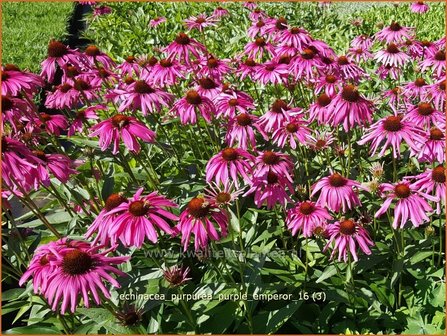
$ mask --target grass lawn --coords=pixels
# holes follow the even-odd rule
[[[63,37],[66,32],[67,22],[73,9],[73,3],[69,2],[38,2],[34,3],[28,2],[2,2],[2,64],[13,63],[23,69],[27,68],[34,72],[40,72],[40,64],[45,57],[48,41],[52,38],[59,39]]]

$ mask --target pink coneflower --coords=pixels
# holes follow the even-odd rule
[[[184,75],[185,67],[175,60],[167,59],[161,59],[158,63],[154,65],[150,73],[150,76],[143,78],[151,82],[154,86],[158,86],[163,87],[173,85],[177,83],[179,79],[184,79],[185,77]]]
[[[427,12],[429,9],[429,8],[428,4],[427,4],[422,1],[417,1],[419,2],[413,2],[410,6],[411,12],[416,13],[422,14]]]
[[[390,108],[394,111],[395,115],[398,114],[398,106],[399,108],[401,102],[403,101],[407,104],[407,99],[402,93],[402,89],[399,87],[394,87],[394,88],[387,90],[383,92],[383,97],[388,99],[388,101]]]
[[[365,35],[358,35],[352,40],[351,45],[352,48],[360,48],[368,50],[372,47],[373,43],[373,41],[369,36]]]
[[[388,65],[380,65],[376,72],[378,74],[379,78],[383,80],[387,78],[388,77],[392,79],[393,80],[398,80],[402,73],[402,68],[395,67]]]
[[[289,28],[287,20],[283,17],[278,17],[280,18],[267,18],[265,19],[266,23],[265,33],[270,36],[270,37],[274,42],[278,42],[280,39],[281,33]]]
[[[292,209],[288,210],[286,220],[286,224],[289,230],[291,230],[293,236],[295,236],[299,230],[302,233],[304,237],[310,237],[314,234],[314,229],[332,218],[326,209],[310,201],[304,201],[299,203]]]
[[[200,112],[203,118],[209,123],[215,112],[215,107],[211,100],[205,96],[201,96],[197,91],[193,90],[189,90],[186,94],[186,96],[177,101],[173,106],[172,109],[180,118],[181,123],[184,124],[190,123],[194,125],[197,121],[197,117],[196,113]]]
[[[208,162],[206,168],[206,181],[209,182],[213,180],[217,183],[221,182],[225,185],[231,180],[235,183],[236,187],[239,187],[239,177],[242,177],[245,182],[248,182],[252,173],[252,164],[254,157],[245,150],[236,148],[226,148],[211,158]]]
[[[445,75],[441,80],[429,86],[428,93],[429,96],[432,100],[432,102],[437,110],[443,111],[445,110],[446,92],[446,82]]]
[[[311,122],[315,120],[317,120],[319,124],[327,124],[330,118],[330,114],[328,110],[328,106],[331,104],[332,100],[329,95],[325,94],[327,93],[323,93],[318,96],[316,101],[310,105],[309,110],[309,121]]]
[[[439,77],[440,77],[445,74],[446,64],[446,60],[445,49],[443,50],[431,51],[427,51],[427,54],[425,58],[420,62],[419,66],[421,67],[421,71],[423,72],[428,68],[429,68]]]
[[[424,142],[424,135],[423,130],[416,125],[408,121],[404,121],[400,116],[389,116],[383,118],[371,125],[364,136],[358,142],[361,146],[371,141],[371,150],[372,154],[375,154],[379,146],[385,141],[381,150],[378,156],[383,156],[386,150],[391,146],[392,148],[393,157],[397,158],[400,157],[400,147],[403,139],[411,149],[416,150],[418,146],[416,144]]]
[[[413,151],[416,156],[420,162],[428,162],[432,163],[437,162],[441,163],[445,161],[445,134],[440,128],[434,127],[430,129],[428,137],[424,139],[424,141],[418,145],[417,149]]]
[[[199,78],[196,80],[198,85],[192,89],[196,90],[199,95],[207,98],[213,101],[217,98],[216,97],[220,95],[222,91],[222,89],[218,83],[216,83],[216,81],[209,77],[205,77],[203,78]]]
[[[116,69],[120,72],[123,77],[128,76],[132,77],[135,73],[135,75],[139,75],[141,72],[141,67],[138,63],[136,58],[133,56],[127,56],[122,63],[118,65]]]
[[[257,37],[254,41],[250,42],[244,47],[244,51],[245,55],[249,58],[260,60],[261,60],[266,53],[272,57],[276,56],[275,55],[275,51],[273,45],[265,40],[265,39],[261,37]]]
[[[355,47],[348,49],[346,56],[348,56],[350,61],[353,62],[359,63],[362,61],[366,62],[366,61],[373,58],[372,54],[368,49],[360,47]]]
[[[257,4],[255,2],[251,1],[247,1],[243,3],[243,6],[248,9],[251,10],[257,11]]]
[[[413,39],[414,29],[409,27],[402,27],[398,22],[393,22],[390,26],[386,27],[377,33],[375,34],[375,38],[381,42],[392,43],[396,43],[403,42],[408,39]]]
[[[305,48],[300,54],[293,58],[290,64],[290,71],[299,79],[305,78],[306,79],[310,79],[314,77],[314,71],[317,68],[322,66],[323,64],[313,49]]]
[[[259,8],[255,8],[254,10],[250,12],[248,16],[251,21],[254,22],[255,22],[261,19],[263,20],[268,18],[268,15],[263,10]]]
[[[149,25],[149,26],[153,28],[156,27],[161,24],[167,22],[167,19],[164,17],[157,17],[155,18],[150,20]]]
[[[246,58],[245,61],[240,63],[238,68],[236,71],[237,74],[239,74],[241,80],[242,80],[247,77],[253,79],[253,75],[256,73],[259,66],[260,65],[251,58]]]
[[[82,109],[81,109],[76,112],[76,116],[72,123],[71,124],[68,130],[68,136],[72,136],[73,135],[77,132],[82,132],[84,128],[84,124],[86,124],[88,119],[89,120],[95,120],[99,119],[95,111],[100,110],[105,110],[108,108],[104,105],[98,104],[99,105],[92,106]]]
[[[243,193],[243,189],[239,189],[234,182],[235,181],[231,181],[226,184],[218,184],[211,182],[204,190],[205,198],[209,201],[216,204],[221,207],[228,205],[230,205]]]
[[[257,22],[253,22],[252,24],[249,28],[247,32],[247,36],[251,39],[254,39],[259,36],[262,37],[265,33],[265,22],[261,19],[260,18]]]
[[[384,214],[388,209],[393,201],[395,202],[394,213],[394,218],[392,226],[395,229],[404,227],[408,220],[412,221],[413,226],[417,227],[429,219],[426,213],[432,211],[432,209],[426,200],[430,200],[435,202],[439,201],[437,197],[434,197],[421,191],[413,185],[406,181],[402,181],[394,184],[386,183],[381,184],[380,188],[382,193],[386,195],[386,199],[380,209],[376,212],[375,217],[377,218]]]
[[[372,102],[362,97],[357,88],[352,85],[346,85],[332,100],[330,104],[327,107],[328,111],[331,111],[330,122],[333,126],[337,126],[343,123],[343,127],[346,132],[356,125],[365,125],[372,122],[371,116],[373,111],[373,106]]]
[[[405,121],[407,120],[417,125],[426,129],[430,129],[431,126],[443,122],[445,123],[445,114],[439,111],[435,110],[432,104],[428,102],[421,102],[417,105],[411,105],[407,108],[409,109],[408,113],[404,116],[402,120]]]
[[[1,91],[2,95],[18,96],[22,91],[28,94],[32,94],[37,91],[39,87],[43,86],[43,80],[38,76],[32,73],[20,71],[18,67],[12,64],[7,64],[4,66],[2,66],[1,75]]]
[[[446,201],[446,180],[445,169],[442,165],[438,165],[438,166],[432,169],[428,169],[424,172],[414,177],[416,181],[412,184],[415,189],[423,192],[430,195],[434,195],[438,200],[436,203],[436,213],[439,215]]]
[[[206,52],[206,47],[194,39],[190,38],[187,34],[183,33],[179,33],[173,42],[172,42],[166,47],[164,51],[168,54],[166,58],[177,57],[180,61],[184,61],[188,64],[192,63],[191,62],[191,55],[193,55],[196,59],[200,59],[201,55]]]
[[[265,177],[269,171],[277,174],[282,177],[286,178],[288,181],[293,182],[293,171],[294,165],[289,155],[277,152],[268,150],[259,153],[255,160],[255,164],[253,174],[254,177],[266,178]]]
[[[258,125],[264,129],[267,132],[273,131],[280,127],[284,122],[287,119],[297,115],[302,111],[301,108],[292,108],[284,101],[278,98],[271,106],[270,110],[266,112],[263,116],[260,117]]]
[[[67,129],[68,125],[66,118],[62,115],[52,115],[45,113],[40,113],[39,118],[35,119],[36,126],[39,127],[43,128],[50,134],[52,134],[58,136],[60,135],[60,132]]]
[[[90,137],[99,136],[99,142],[102,151],[105,151],[113,141],[113,147],[112,154],[117,154],[119,150],[120,137],[128,149],[133,152],[138,153],[140,150],[140,145],[137,138],[150,143],[154,142],[156,134],[135,118],[121,114],[116,114],[116,115],[95,125],[91,129],[92,133],[89,134]]]
[[[172,287],[177,287],[182,285],[188,281],[188,280],[192,279],[187,277],[190,271],[189,267],[184,268],[181,266],[176,265],[164,270],[163,271],[163,276],[170,285]]]
[[[338,68],[341,78],[347,80],[351,80],[357,82],[361,79],[366,77],[368,76],[366,72],[360,67],[351,61],[345,56],[339,56],[337,59]]]
[[[227,235],[228,220],[228,216],[227,212],[216,204],[211,203],[202,197],[195,197],[189,201],[185,210],[181,213],[178,225],[175,227],[176,233],[182,234],[181,241],[185,251],[187,250],[192,232],[194,235],[194,243],[195,251],[206,248],[210,239],[215,241]],[[220,233],[217,231],[215,225],[219,226]]]
[[[110,244],[115,246],[117,239],[116,235],[110,235],[110,230],[113,226],[118,216],[126,211],[126,209],[122,209],[122,212],[109,213],[117,207],[122,203],[129,202],[121,193],[114,193],[109,195],[105,201],[105,205],[88,229],[85,235],[86,239],[90,238],[95,232],[98,232],[92,244],[96,244],[99,242],[100,244],[105,246]]]
[[[358,197],[356,189],[360,188],[361,184],[356,181],[348,179],[337,173],[332,173],[330,176],[322,178],[312,186],[312,197],[320,191],[320,194],[316,203],[337,213],[341,208],[343,212],[361,205],[361,203]]]
[[[321,57],[322,61],[325,58],[333,59],[337,57],[337,55],[333,49],[325,42],[321,40],[315,39],[312,40],[312,41],[307,47],[320,57]],[[324,62],[327,66],[326,62]]]
[[[334,74],[326,74],[322,76],[321,77],[314,80],[315,84],[315,93],[318,94],[324,91],[329,97],[333,97],[338,91],[342,89],[343,85],[342,81],[341,80],[338,75]]]
[[[229,118],[235,118],[236,114],[246,113],[250,110],[255,109],[252,98],[247,94],[243,92],[238,91],[234,91],[230,93],[222,93],[216,98],[215,102],[217,117],[219,117],[222,115]]]
[[[308,126],[308,122],[304,120],[300,117],[294,117],[289,120],[285,121],[283,125],[279,128],[274,131],[272,135],[272,142],[281,148],[285,148],[286,144],[291,147],[289,148],[296,149],[297,147],[297,143],[304,145],[309,141],[311,132],[310,128]]]
[[[48,46],[48,55],[46,59],[42,62],[42,69],[41,76],[49,82],[53,82],[57,67],[55,66],[59,64],[59,67],[64,68],[69,65],[75,66],[77,68],[82,68],[82,62],[85,62],[85,58],[82,54],[75,50],[70,49],[65,45],[59,41],[51,40]]]
[[[90,308],[89,292],[93,295],[94,301],[99,305],[101,301],[98,291],[99,289],[105,298],[110,298],[110,294],[104,285],[104,280],[110,283],[116,288],[120,288],[120,284],[108,273],[124,276],[126,274],[118,269],[114,266],[123,263],[129,260],[128,256],[118,257],[106,257],[111,249],[102,252],[98,252],[98,247],[81,245],[81,248],[66,246],[59,249],[50,248],[54,255],[55,259],[48,262],[55,268],[49,277],[45,295],[52,310],[57,311],[59,303],[61,302],[60,312],[64,314],[70,306],[70,312],[74,313],[79,300],[79,296],[82,296],[85,307]]]
[[[199,32],[203,32],[206,27],[216,26],[216,19],[212,16],[209,17],[205,14],[200,14],[196,17],[192,16],[189,18],[184,20],[185,23],[188,30],[198,30]]]
[[[99,63],[103,65],[106,69],[111,69],[115,67],[116,66],[115,62],[111,59],[112,58],[100,50],[97,46],[93,45],[88,45],[84,52],[85,57],[87,60],[89,65],[94,67],[98,67]]]
[[[221,81],[223,76],[230,72],[231,68],[228,64],[228,60],[219,59],[213,56],[205,57],[201,60],[200,59],[199,68],[196,74],[200,77],[209,77],[218,81]]]
[[[128,86],[122,94],[122,102],[119,107],[119,111],[122,112],[129,108],[133,110],[141,109],[143,115],[147,115],[149,113],[154,113],[155,111],[159,111],[164,107],[169,106],[173,99],[173,95],[167,92],[153,87],[143,80],[138,80]]]
[[[409,56],[399,49],[397,45],[393,43],[389,43],[385,49],[379,51],[375,54],[374,59],[385,65],[397,67],[401,67],[405,65],[405,64],[410,58]]]
[[[334,242],[331,258],[333,258],[338,251],[338,261],[342,261],[347,262],[349,259],[348,254],[352,255],[354,261],[358,261],[357,251],[358,247],[367,255],[371,254],[369,247],[374,245],[367,230],[362,226],[351,219],[344,219],[328,225],[326,231],[330,239],[324,249],[325,252]]]
[[[287,64],[282,64],[275,61],[268,61],[258,67],[258,71],[253,75],[254,80],[258,81],[262,84],[265,85],[269,83],[274,85],[284,83],[282,82],[286,81],[289,73],[288,66]]]
[[[220,6],[218,6],[213,12],[212,16],[216,18],[219,18],[230,15],[229,11],[226,9]]]
[[[31,104],[27,101],[19,98],[9,96],[5,96],[1,95],[1,105],[3,117],[3,121],[8,121],[14,129],[17,129],[17,126],[23,122],[32,120],[37,117],[36,112],[35,106]]]
[[[429,89],[429,86],[425,79],[421,77],[418,77],[415,81],[407,83],[402,89],[402,92],[406,97],[411,98],[418,98],[419,100],[423,100],[427,97],[427,93]]]
[[[333,133],[332,132],[324,131],[318,131],[316,130],[314,134],[310,137],[309,138],[308,143],[309,147],[316,151],[320,151],[329,148],[334,141]]]
[[[292,46],[299,50],[305,49],[304,48],[313,41],[309,33],[305,29],[296,27],[292,27],[292,28],[284,30],[280,33],[280,37],[279,39],[280,45],[288,45]]]
[[[97,93],[98,88],[90,85],[94,83],[91,81],[89,83],[81,79],[77,79],[73,81],[72,85],[65,83],[57,86],[55,91],[47,96],[45,103],[45,107],[56,109],[62,109],[66,108],[70,109],[78,105],[81,100],[84,104],[88,104],[91,101],[98,98]]]
[[[145,239],[146,238],[154,244],[158,242],[158,237],[156,227],[168,234],[173,234],[174,230],[169,225],[166,220],[177,221],[178,217],[165,209],[178,207],[175,203],[154,191],[146,196],[142,196],[143,188],[140,188],[128,202],[123,202],[104,215],[109,215],[118,214],[114,220],[112,225],[109,230],[112,241],[115,241],[115,237],[119,239],[124,246],[141,248]]]
[[[37,190],[39,186],[39,182],[43,185],[47,187],[51,184],[50,177],[50,173],[54,175],[60,182],[64,183],[68,182],[70,175],[78,173],[77,171],[71,168],[72,164],[72,160],[66,156],[62,154],[47,154],[40,150],[34,150],[33,153],[38,160],[35,160],[36,164],[36,167],[32,169],[32,174],[36,177],[35,182],[35,189]]]
[[[254,202],[258,208],[262,206],[265,202],[268,209],[271,209],[277,204],[284,206],[289,202],[292,202],[286,190],[288,187],[289,193],[293,191],[293,187],[289,180],[286,177],[271,171],[270,171],[264,176],[260,176],[253,178],[250,189],[243,195],[244,197],[250,194],[254,193]]]
[[[255,129],[266,138],[265,134],[262,130],[257,124],[258,118],[257,116],[246,113],[242,113],[237,116],[229,121],[227,129],[226,140],[227,144],[231,147],[237,145],[242,149],[248,149],[249,145],[253,148],[256,148]]]

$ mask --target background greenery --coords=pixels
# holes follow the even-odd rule
[[[2,64],[11,63],[18,65],[22,69],[28,69],[34,72],[40,72],[40,64],[46,56],[48,42],[51,38],[60,39],[65,35],[66,31],[67,22],[72,12],[73,6],[72,2],[1,2],[2,13]]]

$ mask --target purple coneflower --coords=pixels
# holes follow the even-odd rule
[[[206,122],[210,122],[212,117],[215,113],[215,107],[211,100],[205,96],[201,96],[197,91],[193,90],[189,90],[186,94],[186,96],[177,101],[173,106],[171,111],[174,111],[180,118],[181,124],[196,124],[197,120],[197,115],[195,114],[199,111]]]
[[[231,147],[234,145],[238,145],[242,149],[247,149],[250,145],[252,148],[256,148],[255,129],[266,138],[267,137],[261,128],[257,125],[258,117],[247,113],[243,113],[238,115],[234,118],[229,121],[227,129],[226,140],[227,144]]]
[[[400,67],[404,66],[406,62],[411,58],[402,51],[399,48],[396,44],[390,42],[385,49],[379,51],[375,54],[374,59],[385,65],[393,66],[396,67]]]
[[[158,86],[163,87],[173,85],[177,83],[179,79],[184,79],[185,67],[178,62],[179,61],[168,59],[162,59],[156,64],[153,67],[149,77],[144,79],[148,79],[154,86]]]
[[[432,194],[439,199],[436,203],[436,213],[439,215],[446,201],[446,175],[445,169],[443,165],[439,165],[434,168],[429,168],[424,172],[414,177],[416,181],[412,184],[415,189],[423,192],[430,195]]]
[[[429,9],[429,5],[422,1],[417,1],[419,2],[413,2],[410,6],[410,8],[413,13],[417,13],[421,14],[426,13]]]
[[[173,287],[177,287],[182,285],[188,281],[188,280],[192,279],[187,277],[190,271],[189,267],[185,268],[181,266],[176,265],[164,270],[163,271],[163,276],[172,288]]]
[[[155,18],[150,20],[149,25],[149,26],[153,28],[156,27],[161,24],[167,22],[167,19],[164,17],[157,17]]]
[[[285,121],[283,125],[275,130],[272,135],[272,142],[276,144],[278,147],[283,148],[288,144],[292,149],[297,149],[297,143],[304,145],[309,141],[311,132],[310,128],[308,126],[308,122],[304,120],[299,116],[297,116]]]
[[[204,190],[205,198],[210,201],[221,207],[223,206],[230,205],[243,193],[243,189],[239,189],[234,182],[235,181],[231,181],[225,184],[218,184],[211,182]]]
[[[413,39],[414,29],[409,27],[402,27],[398,22],[392,22],[391,24],[375,34],[375,38],[381,42],[392,43],[396,43],[403,42],[408,39]]]
[[[420,62],[419,66],[421,67],[421,71],[424,72],[427,68],[431,68],[432,71],[440,78],[443,74],[445,77],[446,61],[445,49],[441,49],[443,50],[429,51],[428,50],[426,57]]]
[[[191,55],[193,55],[196,59],[200,59],[201,55],[206,52],[206,47],[194,39],[190,38],[187,34],[183,33],[179,33],[173,42],[172,42],[166,47],[164,51],[168,54],[166,58],[177,57],[180,61],[184,61],[188,64],[192,63],[191,62]]]
[[[412,151],[417,157],[419,162],[428,162],[433,163],[437,162],[442,163],[445,161],[445,133],[440,129],[436,127],[432,127],[429,132],[428,138],[427,136],[422,143],[420,143],[417,149]]]
[[[184,20],[185,23],[188,30],[198,30],[199,32],[203,32],[206,27],[216,26],[216,19],[212,16],[209,17],[205,14],[200,14],[196,17],[192,16],[189,18]]]
[[[298,230],[302,233],[304,237],[310,237],[314,234],[314,229],[319,226],[326,222],[332,218],[326,209],[310,201],[304,201],[295,205],[295,207],[287,211],[286,223],[289,230],[291,230],[293,236],[297,234]]]
[[[94,67],[98,67],[99,63],[103,65],[106,69],[112,69],[116,66],[115,62],[111,59],[112,58],[100,50],[97,46],[93,45],[88,45],[84,52],[85,57],[87,60],[89,65]]]
[[[2,66],[1,75],[1,91],[2,95],[9,96],[18,96],[21,92],[25,92],[27,94],[32,94],[36,92],[39,87],[43,86],[43,80],[38,76],[32,73],[22,71],[16,66],[12,64],[7,64],[4,66]]]
[[[417,125],[426,129],[430,129],[434,125],[441,123],[445,123],[445,114],[439,111],[435,110],[432,104],[428,102],[421,102],[417,105],[410,105],[408,113],[404,116],[402,120],[405,121],[407,120]]]
[[[50,134],[52,134],[56,136],[59,136],[61,132],[67,129],[68,125],[67,119],[62,115],[52,115],[45,113],[40,113],[38,118],[36,119],[35,120],[36,126],[44,129]]]
[[[265,85],[269,83],[274,85],[283,83],[287,79],[289,72],[287,64],[282,64],[275,61],[268,61],[258,67],[258,71],[253,75],[254,80],[258,81],[262,84]]]
[[[284,101],[278,98],[271,106],[269,111],[260,117],[259,122],[259,126],[263,128],[267,132],[273,131],[280,127],[284,122],[285,120],[297,115],[302,112],[301,108],[292,108]]]
[[[252,98],[247,94],[243,92],[238,91],[234,91],[230,93],[223,93],[218,96],[215,101],[216,111],[217,118],[222,115],[229,118],[235,118],[237,114],[248,113],[249,110],[255,109]]]

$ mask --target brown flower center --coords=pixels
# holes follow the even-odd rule
[[[256,38],[255,41],[256,46],[260,47],[264,47],[266,44],[266,42],[264,38],[258,37],[260,38]]]
[[[405,184],[397,184],[394,189],[394,191],[397,197],[400,198],[406,198],[410,196],[411,192],[411,190],[409,186]]]
[[[267,65],[265,66],[265,70],[270,71],[274,71],[276,68],[276,66],[272,64]]]
[[[318,105],[324,107],[330,104],[332,100],[331,99],[327,94],[323,93],[317,99],[317,101]]]
[[[90,85],[86,82],[84,80],[78,79],[74,81],[74,86],[73,86],[75,90],[80,91],[84,91],[90,89]]]
[[[321,149],[325,147],[327,143],[325,140],[321,139],[320,139],[316,141],[315,146],[317,149]]]
[[[136,93],[143,94],[150,94],[155,92],[155,90],[143,80],[139,80],[135,82],[134,90]]]
[[[4,71],[20,71],[20,68],[17,66],[13,64],[6,64],[4,67]]]
[[[277,113],[284,113],[282,112],[289,109],[289,108],[287,104],[282,100],[281,99],[277,99],[272,105],[271,107],[271,111]]]
[[[439,89],[443,91],[447,90],[446,89],[446,82],[445,80],[443,81],[439,84]]]
[[[329,175],[329,184],[333,187],[341,187],[346,185],[347,183],[347,179],[346,179],[341,175],[337,173],[333,173],[330,177]]]
[[[141,200],[136,200],[138,201],[133,201],[129,206],[129,212],[133,215],[138,217],[143,216],[147,214],[149,210],[149,207],[147,203]]]
[[[116,115],[112,117],[112,125],[117,128],[122,128],[126,126],[130,123],[130,119],[129,117],[122,114],[116,114]]]
[[[440,61],[444,61],[445,63],[446,58],[445,51],[438,51],[435,55],[435,57],[434,55],[435,60]]]
[[[403,127],[402,123],[401,122],[401,118],[397,116],[389,116],[384,120],[383,125],[384,129],[389,132],[396,132],[400,131]]]
[[[305,201],[300,204],[299,210],[302,214],[307,215],[308,215],[314,212],[315,208],[315,207],[311,202]]]
[[[40,120],[45,123],[46,122],[50,121],[52,119],[51,115],[50,115],[46,113],[40,113]]]
[[[1,101],[1,106],[3,111],[10,110],[13,106],[14,105],[12,101],[12,100],[5,96],[2,96]]]
[[[197,198],[197,197],[190,200],[187,206],[188,210],[188,211],[192,216],[196,218],[200,218],[204,217],[208,215],[210,211],[210,206],[208,203],[207,204],[203,198]]]
[[[222,151],[222,158],[226,161],[233,161],[237,159],[238,158],[238,154],[236,149],[232,148],[227,148]]]
[[[251,58],[247,58],[244,63],[246,66],[253,67],[257,65],[257,63]]]
[[[293,123],[290,123],[286,125],[286,130],[290,133],[294,133],[298,131],[299,127],[297,124]]]
[[[164,59],[160,60],[160,65],[165,68],[171,67],[172,66],[172,62],[168,59]]]
[[[89,45],[85,50],[85,54],[89,56],[97,56],[101,54],[101,53],[98,47],[93,45]]]
[[[348,65],[350,63],[347,57],[345,56],[341,56],[337,59],[337,63],[340,65]]]
[[[414,82],[415,86],[420,87],[424,87],[422,86],[426,85],[426,81],[422,78],[417,78]]]
[[[340,221],[340,232],[345,235],[351,235],[355,234],[357,225],[356,224],[353,220],[342,220],[344,221]]]
[[[67,54],[68,52],[68,48],[62,43],[58,41],[53,40],[49,43],[48,48],[48,57],[52,57],[57,58],[61,57]]]
[[[343,87],[341,95],[344,100],[352,103],[356,102],[360,99],[360,95],[357,89],[352,85],[348,85],[344,87]]]
[[[418,105],[418,109],[417,110],[419,114],[423,116],[427,116],[431,115],[434,111],[434,108],[430,105],[432,104],[428,103],[423,102]]]
[[[190,42],[190,38],[184,33],[179,33],[175,39],[175,42],[181,45],[188,45]]]
[[[65,254],[63,258],[62,265],[63,272],[69,275],[81,275],[87,273],[92,267],[94,263],[92,257],[88,253],[81,251],[77,249],[73,249]]]
[[[50,263],[49,262],[47,255],[43,255],[40,259],[40,265],[42,266],[44,266]]]
[[[391,31],[395,31],[396,32],[401,30],[402,28],[400,24],[396,22],[392,22],[394,23],[391,23],[390,27],[389,27]]]
[[[257,24],[256,22],[256,27],[260,28],[264,26],[265,25],[264,21],[260,20],[258,20]]]
[[[445,183],[446,180],[445,171],[444,167],[442,165],[435,167],[432,171],[432,180],[438,183]]]
[[[66,67],[66,73],[67,77],[72,78],[73,78],[78,75],[79,75],[79,72],[76,67],[75,67],[71,65]]]
[[[336,82],[337,79],[336,78],[334,75],[327,75],[325,79],[327,83],[331,83],[331,84]]]
[[[281,17],[276,21],[275,26],[278,30],[283,30],[287,29],[287,20],[283,17]]]
[[[244,113],[242,113],[236,117],[237,123],[241,126],[247,126],[251,124],[252,122],[252,120],[248,114]]]
[[[135,81],[132,77],[128,76],[127,75],[124,79],[124,83],[128,85],[129,85],[135,82]]]
[[[218,67],[219,63],[218,59],[217,59],[213,57],[212,57],[207,60],[207,67],[211,68],[213,69]]]
[[[110,211],[117,207],[121,204],[125,202],[127,202],[126,198],[121,195],[118,193],[112,193],[107,199],[105,203],[105,209],[108,211]]]
[[[202,24],[206,22],[206,20],[204,18],[200,17],[198,17],[195,22],[199,24]]]
[[[126,62],[130,63],[134,63],[136,60],[137,59],[133,56],[127,56],[125,60],[126,60]]]
[[[306,48],[306,50],[305,48],[301,54],[301,57],[304,59],[309,60],[314,58],[316,53],[311,49],[310,48]]]
[[[218,87],[218,86],[215,82],[215,81],[208,77],[206,78],[199,79],[199,84],[203,89],[208,90],[214,89]]]
[[[46,157],[45,153],[41,150],[32,150],[33,154],[41,160],[44,161],[46,161]]]
[[[400,52],[400,51],[396,44],[392,43],[388,45],[386,50],[387,50],[388,53],[395,54]]]
[[[274,184],[278,182],[279,178],[277,174],[271,171],[269,171],[267,175],[267,180],[268,184]]]
[[[191,90],[187,92],[186,96],[186,100],[189,104],[194,105],[199,105],[202,103],[202,99],[197,91],[193,90]]]
[[[275,165],[279,163],[281,158],[281,157],[272,151],[265,151],[263,154],[262,159],[265,164],[270,165]]]
[[[216,198],[217,203],[228,203],[231,199],[231,195],[229,193],[225,192],[219,192]]]
[[[235,98],[231,99],[228,101],[229,106],[236,107],[234,106],[238,106],[238,99],[233,99]]]
[[[430,130],[430,140],[442,140],[444,137],[444,135],[442,131],[438,128],[435,127]]]
[[[140,316],[137,312],[131,311],[133,312],[128,312],[122,316],[122,324],[125,326],[133,326],[140,322],[141,317]]]
[[[297,27],[293,27],[290,29],[290,33],[295,35],[300,33],[301,31],[301,29]]]
[[[279,57],[278,62],[280,64],[289,64],[291,60],[291,57],[288,55],[283,55]]]

